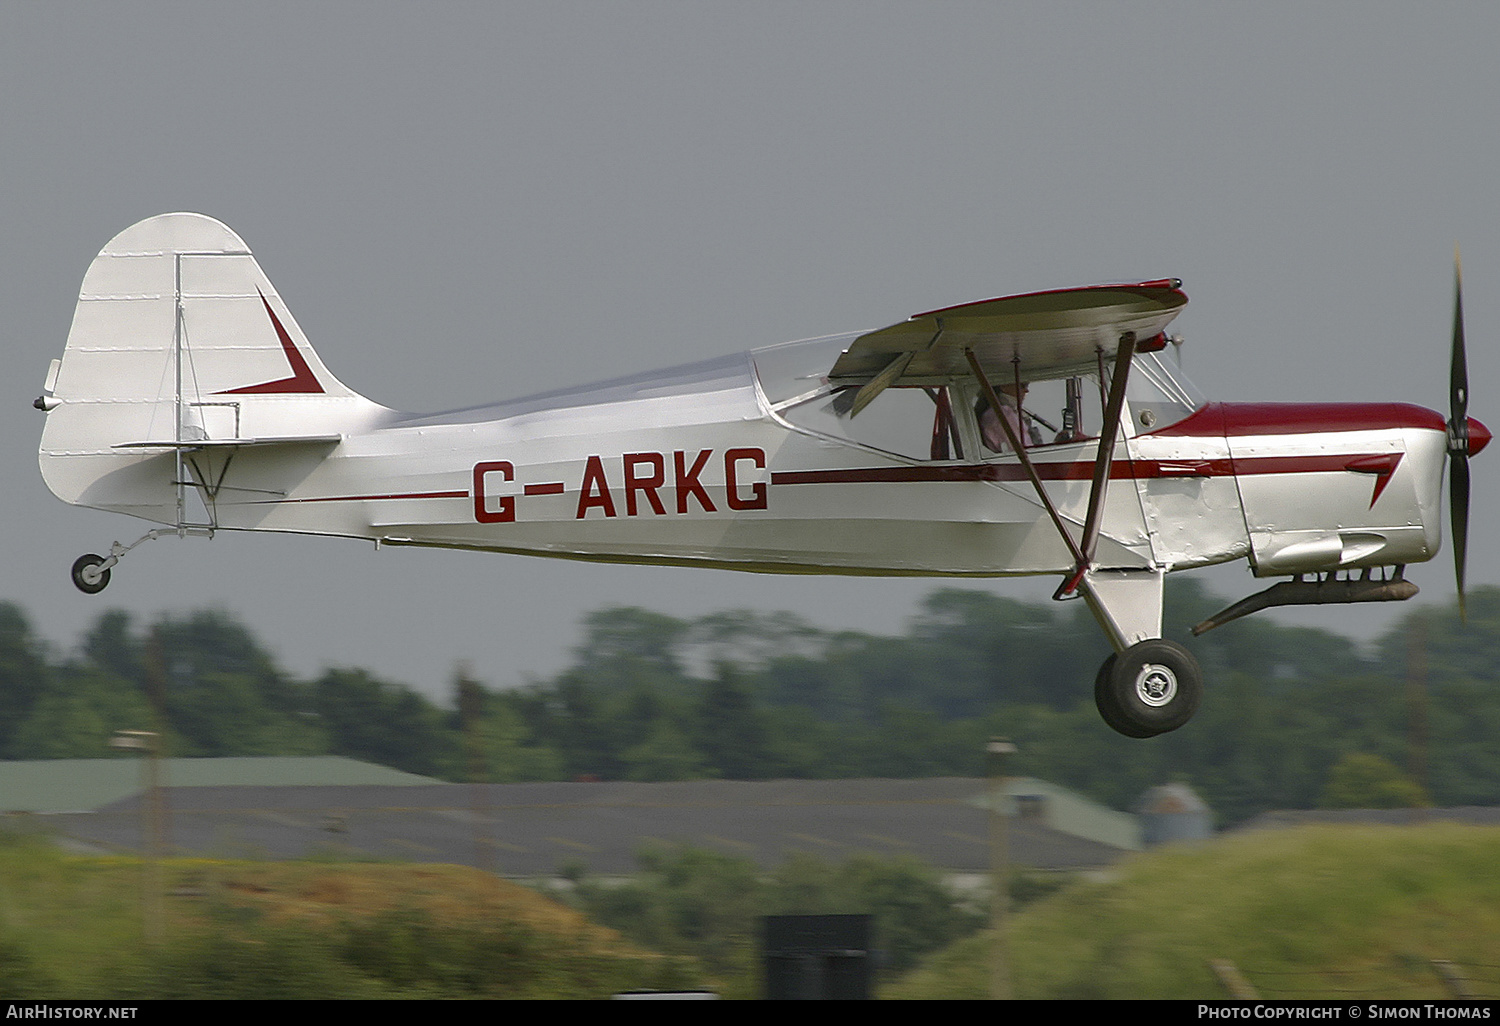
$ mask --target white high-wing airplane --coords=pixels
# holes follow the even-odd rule
[[[53,362],[37,407],[47,412],[39,464],[58,498],[167,525],[73,564],[72,579],[83,592],[101,591],[122,555],[149,538],[233,530],[276,531],[603,561],[695,565],[766,572],[957,576],[1060,575],[1056,599],[1083,597],[1116,650],[1099,670],[1094,693],[1103,719],[1120,733],[1144,738],[1183,726],[1200,702],[1201,672],[1187,648],[1160,637],[1165,573],[1245,558],[1259,577],[1291,577],[1198,625],[1195,634],[1266,605],[1401,600],[1416,593],[1403,568],[1437,553],[1444,458],[1451,459],[1452,512],[1461,596],[1468,499],[1467,457],[1487,444],[1491,433],[1468,415],[1461,314],[1455,300],[1451,417],[1403,403],[1206,404],[1162,357],[1168,324],[1188,301],[1176,279],[1005,297],[928,312],[876,331],[793,342],[658,372],[441,414],[399,414],[350,391],[325,368],[242,240],[222,223],[195,213],[148,218],[114,237],[87,270],[63,358]],[[1061,413],[1055,426],[1037,412],[1049,400]]]

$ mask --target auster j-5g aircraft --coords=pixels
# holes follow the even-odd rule
[[[1257,577],[1290,577],[1196,625],[1195,634],[1268,605],[1402,600],[1416,593],[1403,568],[1437,553],[1441,481],[1447,457],[1460,597],[1469,494],[1467,458],[1489,442],[1490,431],[1469,417],[1459,294],[1455,294],[1450,417],[1403,403],[1206,404],[1164,357],[1168,325],[1188,301],[1175,279],[1034,293],[932,310],[880,330],[794,342],[654,373],[434,415],[399,414],[353,392],[327,371],[242,240],[221,222],[182,212],[147,219],[116,236],[88,267],[63,358],[53,362],[37,407],[47,412],[39,464],[58,498],[167,525],[73,564],[72,579],[85,593],[103,590],[122,555],[146,539],[242,530],[345,536],[377,542],[598,560],[818,574],[972,576],[1059,575],[1055,599],[1083,598],[1115,648],[1096,676],[1095,699],[1106,724],[1135,738],[1180,728],[1199,705],[1202,672],[1187,648],[1161,637],[1165,573],[1246,558]]]

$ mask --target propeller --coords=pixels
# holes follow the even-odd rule
[[[1450,363],[1450,418],[1448,422],[1448,450],[1450,458],[1450,489],[1449,500],[1457,592],[1461,618],[1466,621],[1465,574],[1470,497],[1470,478],[1468,460],[1471,453],[1468,416],[1468,381],[1462,308],[1461,262],[1455,248],[1455,285],[1454,314]]]

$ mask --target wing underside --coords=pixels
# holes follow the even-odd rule
[[[1158,336],[1188,301],[1176,278],[1130,285],[1095,286],[999,298],[917,314],[903,322],[859,336],[839,358],[828,375],[832,383],[873,386],[872,393],[891,386],[934,386],[971,374],[966,352],[972,351],[987,374],[998,381],[1056,379],[1090,370],[1114,358],[1122,336],[1128,333],[1138,345]]]

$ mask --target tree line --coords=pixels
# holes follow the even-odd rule
[[[1098,720],[1089,685],[1107,650],[1083,605],[1030,604],[954,587],[931,592],[900,636],[825,630],[791,614],[733,611],[683,619],[636,607],[610,607],[586,615],[569,667],[554,676],[503,690],[481,683],[503,666],[456,674],[449,703],[438,703],[367,668],[335,668],[307,681],[282,672],[270,650],[226,612],[198,611],[139,625],[120,611],[104,612],[69,653],[52,652],[17,605],[0,602],[0,759],[103,757],[116,730],[161,728],[172,756],[343,755],[450,780],[912,777],[983,774],[985,739],[1003,734],[1018,744],[1013,772],[1045,778],[1125,809],[1148,787],[1175,778],[1191,784],[1227,823],[1270,809],[1347,803],[1372,792],[1348,782],[1394,776],[1382,785],[1402,802],[1500,804],[1500,591],[1478,588],[1469,596],[1467,625],[1450,609],[1415,609],[1368,646],[1327,631],[1251,617],[1192,640],[1186,628],[1224,604],[1193,581],[1168,587],[1167,636],[1191,645],[1209,682],[1199,714],[1185,729],[1146,741],[1120,738]]]

